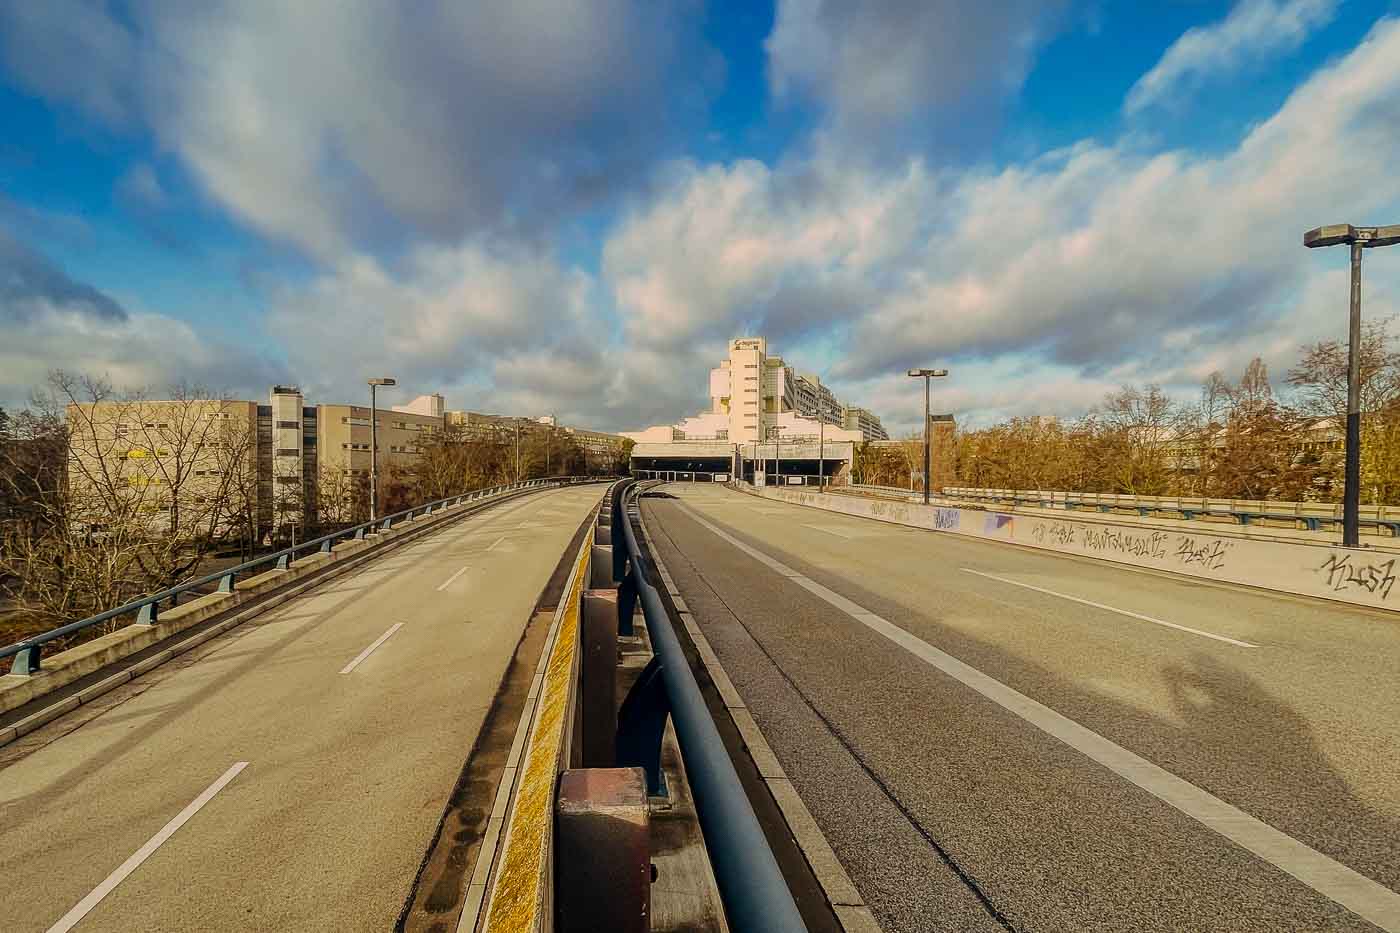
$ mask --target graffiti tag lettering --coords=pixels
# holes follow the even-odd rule
[[[1353,564],[1351,554],[1338,555],[1334,554],[1328,557],[1318,569],[1319,573],[1325,573],[1328,587],[1339,592],[1355,587],[1359,587],[1371,593],[1377,593],[1386,600],[1395,581],[1394,568],[1397,561],[1393,558],[1383,563]]]
[[[1135,533],[1110,529],[1099,530],[1085,525],[1084,532],[1084,545],[1086,549],[1097,551],[1112,551],[1139,559],[1152,560],[1164,559],[1167,555],[1166,546],[1168,536],[1166,532]]]
[[[954,508],[936,508],[934,515],[934,527],[938,530],[956,530],[959,526],[960,513],[958,509]]]
[[[1188,536],[1181,536],[1175,555],[1180,563],[1186,566],[1198,565],[1206,569],[1215,570],[1222,569],[1225,564],[1225,556],[1232,545],[1218,540],[1197,543],[1195,538]]]

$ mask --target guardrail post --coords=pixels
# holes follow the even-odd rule
[[[616,760],[618,635],[615,619],[617,608],[617,591],[610,589],[586,589],[581,596],[581,651],[579,696],[581,724],[581,763],[584,768],[610,768]]]
[[[616,760],[620,767],[640,767],[646,774],[647,792],[649,796],[668,796],[660,761],[663,736],[670,711],[670,705],[662,674],[662,666],[658,657],[653,656],[629,691],[618,713],[618,728],[616,742]]]
[[[11,674],[28,676],[39,672],[41,668],[42,645],[35,645],[27,646],[15,655],[11,667]]]
[[[649,840],[649,808],[643,774],[637,768],[594,768],[566,770],[560,775],[556,800],[555,873],[555,930],[565,933],[590,933],[601,930],[625,933],[647,933],[650,929],[650,890],[652,879]]]

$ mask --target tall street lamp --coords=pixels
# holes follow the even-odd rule
[[[769,429],[770,434],[774,437],[775,445],[775,467],[776,485],[782,485],[781,472],[781,461],[780,442],[781,432],[786,429],[786,425],[773,425]]]
[[[1310,249],[1347,243],[1351,246],[1351,275],[1348,378],[1343,529],[1343,547],[1359,547],[1360,438],[1360,371],[1359,348],[1361,332],[1361,265],[1363,249],[1400,243],[1400,225],[1377,227],[1356,227],[1348,224],[1318,227],[1304,234],[1303,244]]]
[[[376,392],[378,387],[387,387],[396,386],[396,380],[391,377],[370,378],[368,382],[371,392],[371,473],[370,517],[371,521],[377,520],[378,496],[377,471],[377,405]]]
[[[925,400],[923,426],[924,434],[924,451],[923,470],[924,476],[923,491],[924,504],[928,506],[930,499],[930,455],[931,451],[930,440],[930,386],[931,378],[944,377],[948,375],[948,369],[909,369],[907,375],[911,377],[922,377],[925,381]]]
[[[817,400],[817,414],[819,425],[819,439],[818,462],[819,471],[818,480],[818,492],[822,492],[824,485],[824,417],[820,378],[816,377]]]

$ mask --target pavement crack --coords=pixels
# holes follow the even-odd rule
[[[1018,928],[998,907],[982,883],[951,854],[920,822],[895,791],[875,770],[838,725],[830,719],[784,669],[747,623],[704,573],[682,550],[661,521],[652,526],[663,535],[673,551],[685,562],[696,577],[744,630],[759,650],[807,708],[816,716],[831,735],[846,751],[857,765],[942,861],[973,894],[994,921],[1010,933],[1019,933]]]

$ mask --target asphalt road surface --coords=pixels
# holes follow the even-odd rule
[[[883,928],[892,931],[1367,931],[1400,929],[1400,616],[1183,579],[777,503],[710,485],[671,484],[643,502],[643,516],[678,587],[779,759]]]
[[[537,599],[567,544],[604,489],[591,486],[538,493],[494,507],[406,545],[269,612],[116,691],[93,719],[65,717],[0,751],[0,928],[6,931],[83,930],[391,930],[460,771]]]

